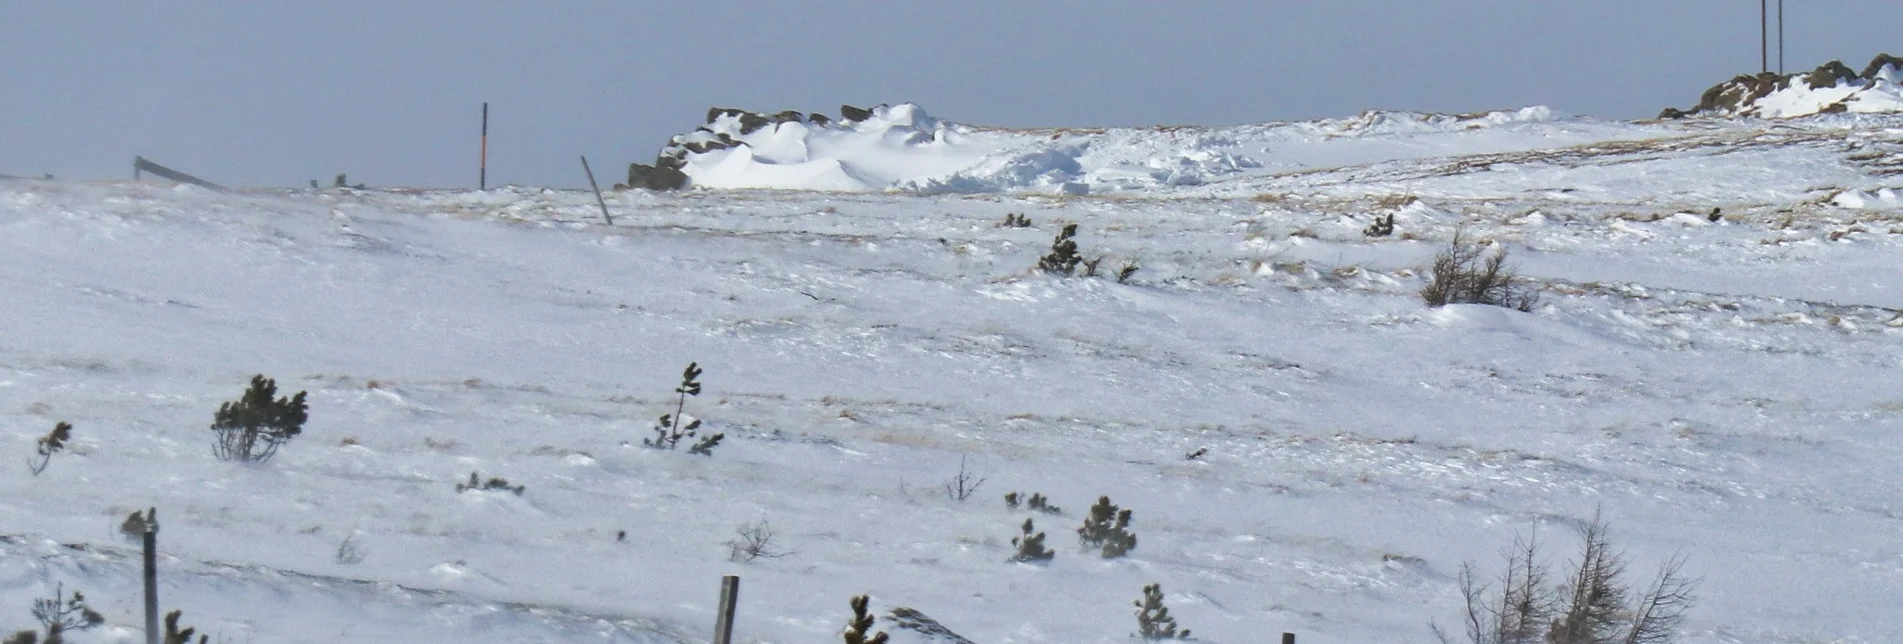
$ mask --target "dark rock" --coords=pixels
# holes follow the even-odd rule
[[[741,127],[741,134],[744,135],[750,134],[773,123],[772,121],[761,115],[749,112],[745,112],[739,116]]]
[[[658,191],[675,190],[685,187],[689,177],[675,168],[650,166],[636,163],[630,165],[628,175],[628,186]]]
[[[733,116],[737,117],[749,113],[743,110],[732,108],[710,107],[707,113],[706,120],[706,124],[711,125],[722,116]]]
[[[1876,56],[1865,69],[1859,77],[1867,81],[1875,80],[1877,73],[1885,66],[1890,66],[1899,72],[1903,72],[1903,59],[1884,53]]]
[[[871,111],[859,108],[849,105],[842,105],[840,111],[843,123],[853,123],[863,121],[872,115]]]
[[[823,114],[815,112],[808,115],[809,122],[815,125],[820,126],[828,125],[831,121],[831,119]]]
[[[1838,60],[1831,60],[1810,73],[1808,79],[1808,86],[1812,89],[1820,89],[1833,87],[1846,82],[1853,82],[1862,80],[1855,72]]]
[[[1673,107],[1668,107],[1663,109],[1657,118],[1662,120],[1669,119],[1680,119],[1688,116],[1691,114]]]
[[[775,123],[798,122],[804,122],[806,116],[802,112],[795,110],[785,110],[774,115],[772,119]]]

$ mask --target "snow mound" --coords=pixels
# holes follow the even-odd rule
[[[671,138],[652,165],[634,164],[623,187],[799,190],[941,194],[1004,193],[1083,194],[1203,185],[1253,173],[1337,164],[1343,160],[1329,153],[1311,161],[1287,153],[1309,151],[1318,140],[1377,140],[1390,136],[1439,135],[1552,122],[1572,118],[1545,107],[1458,115],[1373,111],[1348,119],[1220,127],[1163,126],[1143,128],[1015,129],[967,125],[934,117],[917,105],[907,103],[864,109],[842,105],[839,118],[790,110],[772,114],[717,107],[709,110],[704,126]],[[1274,155],[1275,164],[1264,164],[1265,155]]]
[[[1660,114],[1661,118],[1677,118],[1689,116],[1788,118],[1824,113],[1903,113],[1903,87],[1898,86],[1898,79],[1903,76],[1903,60],[1888,54],[1880,54],[1859,74],[1839,61],[1833,60],[1811,71],[1782,75],[1768,72],[1755,75],[1742,75],[1709,88],[1701,97],[1700,104],[1687,112],[1669,107]]]

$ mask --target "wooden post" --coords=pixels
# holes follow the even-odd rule
[[[1282,644],[1295,644],[1295,634],[1291,633],[1285,632],[1282,635]]]
[[[134,179],[136,183],[142,179],[141,174],[143,163],[143,159],[139,156],[135,156],[134,169]]]
[[[156,537],[157,527],[155,507],[148,510],[143,539],[143,573],[146,644],[160,644],[157,589],[156,554]]]
[[[716,623],[716,630],[713,644],[733,644],[732,634],[740,577],[733,575],[723,576],[720,601]]]
[[[606,225],[612,226],[613,222],[611,216],[600,191],[598,185],[584,154],[580,158],[591,187],[599,205]]]
[[[479,190],[486,190],[486,149],[488,122],[488,106],[486,102],[482,103],[481,134],[481,143],[479,165]]]

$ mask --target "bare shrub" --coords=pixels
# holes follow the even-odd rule
[[[1540,297],[1534,286],[1518,276],[1506,261],[1507,252],[1503,246],[1489,254],[1486,245],[1472,240],[1458,229],[1446,249],[1437,254],[1430,269],[1431,281],[1418,293],[1427,304],[1434,307],[1458,303],[1485,304],[1530,312],[1538,303]]]
[[[764,520],[757,523],[743,524],[735,529],[736,537],[724,543],[730,548],[730,561],[745,563],[761,558],[773,559],[789,555],[790,551],[779,550],[774,543],[775,533],[768,522]]]
[[[1491,584],[1480,581],[1471,563],[1463,565],[1459,578],[1465,609],[1461,619],[1469,644],[1669,644],[1695,600],[1694,592],[1699,581],[1683,576],[1684,555],[1676,555],[1663,564],[1647,586],[1635,590],[1626,579],[1627,559],[1610,544],[1608,523],[1598,514],[1579,528],[1582,542],[1579,558],[1568,563],[1564,581],[1552,582],[1547,564],[1541,560],[1540,547],[1536,539],[1518,540],[1502,554],[1508,570]],[[1453,638],[1435,623],[1432,630],[1442,642],[1453,642]]]
[[[334,561],[339,564],[346,565],[354,565],[360,563],[365,559],[366,553],[365,549],[358,539],[357,534],[353,532],[342,540],[337,547],[334,554]]]
[[[960,467],[956,475],[943,485],[948,498],[961,502],[973,495],[986,479],[976,477],[967,467],[967,456],[961,455]]]

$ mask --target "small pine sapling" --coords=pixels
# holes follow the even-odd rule
[[[1005,500],[1009,509],[1015,511],[1021,506],[1027,506],[1031,510],[1053,515],[1062,515],[1062,510],[1058,506],[1048,505],[1048,498],[1039,493],[1032,493],[1028,498],[1016,492],[1005,494]]]
[[[661,416],[654,430],[657,435],[652,439],[643,439],[643,446],[659,449],[674,449],[682,437],[695,437],[701,422],[699,418],[682,425],[685,397],[699,395],[702,389],[701,384],[697,379],[702,373],[696,362],[691,362],[683,372],[682,384],[675,389],[678,396],[676,413]],[[725,437],[721,432],[704,437],[689,447],[689,453],[711,456],[711,451]]]
[[[1002,226],[1012,228],[1025,228],[1031,226],[1031,222],[1028,216],[1018,213],[1007,213]]]
[[[1202,447],[1192,452],[1185,455],[1185,460],[1196,460],[1205,455],[1210,451],[1207,447]]]
[[[71,439],[71,431],[72,427],[68,422],[60,421],[50,433],[38,439],[36,452],[38,456],[38,462],[29,459],[29,468],[32,474],[37,475],[43,472],[49,464],[51,456],[65,447],[65,443]]]
[[[211,429],[218,434],[214,446],[214,455],[221,460],[261,463],[269,460],[282,444],[299,435],[307,417],[306,392],[301,391],[289,398],[277,397],[275,381],[256,374],[239,401],[223,403],[217,412]]]
[[[1022,563],[1038,563],[1047,562],[1054,558],[1054,552],[1044,546],[1046,535],[1042,532],[1034,532],[1033,520],[1027,518],[1022,525],[1022,536],[1012,538],[1012,544],[1018,548],[1018,552],[1012,557],[1010,561]]]
[[[1364,236],[1372,238],[1390,236],[1394,231],[1394,221],[1395,217],[1392,213],[1384,216],[1377,215],[1373,223],[1363,230]]]
[[[854,613],[854,617],[844,632],[843,637],[845,644],[886,644],[889,636],[882,631],[869,636],[868,634],[875,626],[875,618],[867,610],[869,597],[865,595],[851,597],[850,604]]]
[[[195,628],[187,627],[182,630],[178,629],[178,622],[182,614],[181,610],[174,610],[167,613],[164,618],[165,632],[163,636],[163,644],[192,644],[191,636],[195,634]],[[208,635],[199,635],[198,644],[206,644],[208,640]]]
[[[104,623],[104,616],[86,604],[84,594],[76,590],[69,599],[65,596],[62,585],[56,587],[55,598],[35,600],[31,612],[44,628],[46,644],[61,644],[64,640],[63,633],[89,629]],[[32,642],[31,631],[23,631],[27,642]],[[15,640],[23,636],[16,633]]]
[[[1117,272],[1116,281],[1120,284],[1125,284],[1140,268],[1138,264],[1135,260],[1125,261],[1123,267]]]
[[[1085,269],[1082,277],[1097,277],[1098,267],[1105,258],[1104,256],[1100,256],[1094,259],[1081,261]]]
[[[1107,496],[1103,496],[1090,509],[1083,526],[1077,530],[1082,545],[1087,548],[1095,547],[1100,549],[1102,557],[1107,559],[1125,556],[1138,545],[1136,536],[1127,530],[1132,517],[1132,510],[1121,510],[1109,500]]]
[[[1167,608],[1163,603],[1163,595],[1159,584],[1148,584],[1143,589],[1144,599],[1133,603],[1139,609],[1136,613],[1139,624],[1138,637],[1150,640],[1177,639],[1190,639],[1190,628],[1178,631],[1174,617],[1170,616]]]
[[[1046,273],[1073,276],[1082,258],[1077,251],[1077,245],[1073,238],[1077,229],[1077,224],[1067,224],[1054,239],[1050,252],[1039,260],[1038,268]]]

